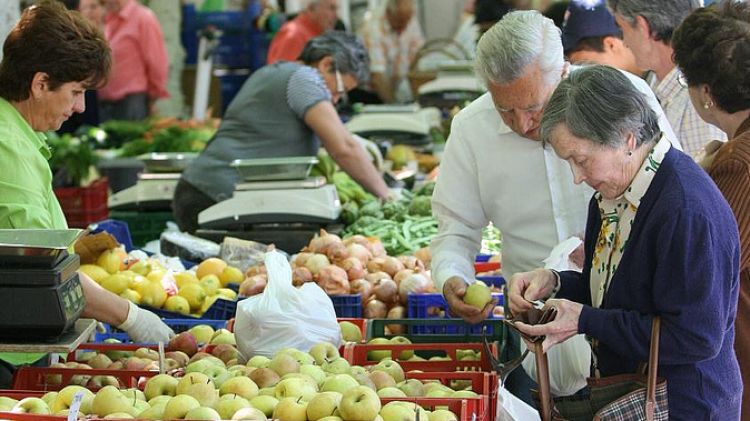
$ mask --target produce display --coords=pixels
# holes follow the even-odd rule
[[[95,264],[82,264],[80,270],[106,289],[137,304],[165,310],[185,315],[200,316],[219,299],[235,301],[238,293],[226,286],[231,283],[238,283],[244,279],[242,272],[217,258],[210,258],[200,263],[195,271],[175,273],[168,271],[156,259],[135,260],[129,258],[125,251],[119,248],[114,248],[103,252],[97,259]]]
[[[102,124],[101,129],[105,134],[98,143],[97,147],[115,148],[119,149],[119,155],[124,157],[137,156],[145,153],[156,152],[200,152],[216,131],[219,121],[198,122],[193,120],[180,120],[173,118],[164,118],[162,119],[149,119],[142,121],[108,121]]]

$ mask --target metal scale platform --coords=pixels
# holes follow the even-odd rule
[[[314,157],[292,157],[288,158],[271,158],[234,161],[231,165],[239,171],[242,181],[237,184],[232,198],[222,201],[200,213],[198,217],[200,227],[196,235],[219,243],[227,236],[267,243],[274,243],[278,248],[290,252],[298,252],[322,228],[336,230],[337,221],[342,209],[335,186],[326,184],[324,177],[308,177],[311,168],[318,160]]]
[[[463,107],[466,102],[470,102],[482,95],[486,91],[474,74],[473,61],[449,61],[439,64],[437,78],[425,83],[418,88],[418,103],[424,107],[434,107],[448,111],[456,106]]]
[[[369,105],[362,107],[362,112],[352,117],[346,124],[347,129],[351,132],[366,138],[382,147],[384,142],[389,145],[402,144],[424,149],[432,146],[431,128],[440,127],[441,121],[441,114],[439,109],[433,107],[425,108],[420,108],[418,104],[410,104],[408,105]]]
[[[4,300],[0,310],[0,341],[54,341],[74,326],[85,305],[85,300],[77,271],[80,264],[79,257],[75,254],[69,254],[68,250],[81,234],[82,230],[71,229],[65,230],[23,230],[0,230],[0,296]]]
[[[181,173],[194,158],[198,155],[194,153],[152,153],[137,157],[146,165],[146,171],[138,175],[138,182],[133,186],[118,192],[109,197],[108,205],[111,210],[167,211],[171,210],[171,204],[176,186],[180,178]]]

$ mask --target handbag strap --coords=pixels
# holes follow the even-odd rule
[[[543,341],[540,340],[534,343],[534,351],[537,375],[537,381],[539,390],[540,410],[542,421],[552,421],[554,404],[550,389],[550,384],[547,354],[543,351]]]
[[[654,316],[652,323],[652,328],[650,345],[649,360],[647,383],[645,415],[647,421],[653,421],[656,404],[656,389],[658,365],[659,344],[660,334],[660,316]]]

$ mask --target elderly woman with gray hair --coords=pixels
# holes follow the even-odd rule
[[[342,124],[334,105],[347,92],[366,81],[369,75],[369,62],[367,53],[360,41],[352,35],[337,31],[333,31],[309,40],[296,62],[281,61],[261,68],[248,78],[229,106],[215,136],[197,159],[184,171],[175,191],[173,206],[175,218],[181,230],[191,232],[198,228],[197,218],[200,212],[216,203],[231,197],[239,178],[237,172],[228,164],[235,159],[304,156],[316,156],[321,145],[341,168],[368,191],[381,198],[388,198],[389,190],[366,152]]]
[[[545,335],[544,350],[581,332],[593,339],[598,368],[603,376],[635,372],[637,365],[648,360],[652,318],[661,317],[659,376],[667,380],[670,418],[675,419],[738,420],[742,387],[738,364],[734,354],[734,320],[737,303],[740,248],[736,222],[729,206],[707,174],[685,154],[673,148],[658,129],[656,116],[622,73],[605,65],[578,69],[560,83],[550,99],[541,122],[541,137],[571,168],[576,183],[586,183],[597,190],[590,203],[585,240],[584,272],[557,272],[541,269],[514,275],[509,282],[509,305],[514,314],[531,309],[533,300],[547,300],[546,305],[557,307],[557,317],[550,323],[534,326],[518,323],[519,329],[530,335]]]

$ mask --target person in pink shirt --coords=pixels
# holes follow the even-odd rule
[[[129,120],[140,120],[149,116],[156,99],[168,97],[168,93],[166,88],[169,63],[164,40],[159,22],[152,11],[135,0],[106,0],[107,14],[105,21],[105,35],[111,47],[113,59],[112,71],[107,84],[98,91],[100,102],[99,106],[101,122],[112,119]]]
[[[271,41],[267,58],[267,65],[279,61],[295,61],[308,41],[317,36],[334,28],[337,20],[338,0],[307,0],[306,5],[293,20],[286,22]]]

